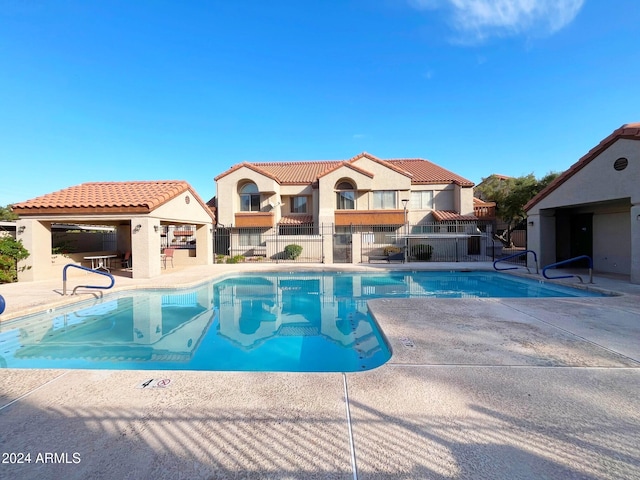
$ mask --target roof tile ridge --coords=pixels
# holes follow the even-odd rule
[[[246,167],[251,169],[265,176],[274,180],[278,183],[280,184],[281,180],[275,175],[255,165],[247,162],[244,162]]]
[[[346,166],[344,167],[350,168],[372,178],[374,177],[374,174],[365,169],[354,164],[349,161],[345,161],[344,163],[343,161],[341,166]]]
[[[259,162],[255,162],[251,165],[267,166],[265,165],[272,166],[285,166],[289,165],[310,164],[320,164],[341,162],[343,160],[296,160],[292,161],[281,161]]]

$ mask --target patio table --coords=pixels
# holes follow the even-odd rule
[[[103,269],[110,273],[110,262],[112,258],[116,258],[119,256],[114,254],[106,255],[85,256],[84,259],[87,260],[91,260],[91,268],[94,270]]]

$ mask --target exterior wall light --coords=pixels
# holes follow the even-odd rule
[[[26,228],[26,226],[22,225],[18,228],[18,234],[20,234],[24,233],[24,232]]]
[[[142,226],[143,225],[140,224],[136,225],[134,229],[134,233],[135,233],[139,232]]]
[[[528,221],[528,226],[533,226],[534,224],[534,222],[532,221]]]
[[[156,233],[159,231],[159,225],[154,225],[154,229]]]

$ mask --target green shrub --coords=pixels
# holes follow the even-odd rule
[[[29,252],[22,244],[21,240],[16,241],[13,237],[8,236],[4,237],[0,237],[0,283],[9,283],[17,281],[17,275],[18,271],[17,264],[18,260],[23,260],[29,257]]]
[[[403,252],[401,251],[403,250],[399,247],[395,246],[388,246],[383,249],[384,256],[385,255],[391,255],[399,253]]]
[[[284,249],[285,254],[285,258],[288,259],[294,260],[299,257],[303,249],[300,245],[294,244],[289,244],[291,245],[287,245]]]
[[[243,255],[235,255],[235,256],[227,258],[226,261],[227,264],[234,264],[244,262],[245,258]]]
[[[426,261],[430,260],[432,256],[433,251],[433,247],[428,244],[419,244],[411,247],[411,255],[415,257],[417,260]]]

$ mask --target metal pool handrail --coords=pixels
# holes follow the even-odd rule
[[[67,288],[66,286],[67,282],[67,269],[70,267],[78,268],[78,269],[90,272],[95,273],[109,277],[111,281],[110,285],[106,286],[84,285],[79,285],[75,287],[72,292],[73,296],[78,288],[108,289],[112,288],[115,284],[115,280],[114,276],[109,273],[74,264],[67,264],[63,269],[63,296],[66,296]]]
[[[593,267],[593,262],[590,256],[586,255],[582,255],[567,260],[555,263],[545,266],[542,270],[542,274],[544,278],[551,279],[556,279],[576,277],[579,279],[580,283],[584,283],[581,276],[573,274],[551,277],[547,276],[546,270],[570,263],[579,260],[586,259],[588,260],[589,282],[591,285],[593,282],[593,277],[592,273]]]
[[[514,258],[531,253],[533,254],[535,264],[536,268],[536,274],[539,273],[537,256],[534,250],[527,250],[496,260],[493,263],[493,268],[498,271],[510,270],[519,268],[518,266],[503,268],[499,268],[495,265],[500,262],[505,261],[509,259]],[[525,267],[529,273],[531,273],[527,265]]]

